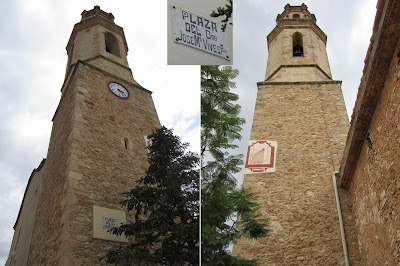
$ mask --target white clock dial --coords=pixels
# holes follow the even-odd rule
[[[108,85],[108,87],[112,93],[113,93],[117,96],[124,99],[128,99],[130,95],[129,96],[129,91],[122,85],[116,82],[109,82]]]

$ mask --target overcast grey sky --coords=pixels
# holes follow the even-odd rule
[[[167,1],[163,0],[129,1],[125,0],[108,1],[104,0],[72,0],[68,1],[54,0],[3,0],[0,12],[0,80],[2,85],[0,91],[0,146],[0,192],[2,196],[0,203],[0,224],[0,263],[4,263],[7,258],[13,233],[12,227],[16,219],[27,181],[33,169],[37,167],[46,154],[52,124],[51,120],[60,98],[60,89],[63,82],[67,58],[65,48],[74,24],[80,21],[81,11],[92,9],[97,3],[105,12],[112,12],[118,25],[124,28],[129,48],[128,59],[135,79],[144,87],[152,91],[156,108],[162,124],[174,128],[176,133],[192,144],[191,150],[199,150],[199,134],[200,74],[198,66],[166,66],[166,23]],[[328,36],[327,50],[334,79],[343,81],[342,87],[348,111],[351,115],[364,63],[363,63],[371,34],[375,13],[376,0],[311,0],[311,1],[291,1],[291,5],[299,5],[304,2],[308,5],[310,12],[316,15],[318,25]],[[242,115],[247,121],[243,134],[243,140],[240,152],[245,153],[250,133],[251,124],[257,88],[255,83],[264,79],[267,57],[266,35],[274,28],[277,14],[282,12],[287,0],[239,0],[234,3],[234,67],[241,71],[236,81],[243,111]]]

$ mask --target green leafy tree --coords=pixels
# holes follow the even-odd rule
[[[238,100],[238,95],[230,91],[237,86],[231,80],[238,76],[238,71],[228,66],[224,67],[212,66],[201,66],[201,153],[202,159],[201,178],[201,206],[202,250],[201,255],[202,265],[255,265],[257,261],[245,260],[233,257],[227,249],[229,245],[233,243],[235,239],[240,236],[254,238],[266,236],[269,230],[265,229],[268,221],[259,219],[258,206],[254,203],[255,195],[247,190],[237,188],[237,182],[233,175],[241,170],[242,160],[242,155],[231,155],[225,150],[237,148],[233,141],[242,139],[240,133],[245,120],[239,117],[240,105],[233,103]]]
[[[133,189],[126,193],[127,199],[120,203],[129,211],[134,213],[135,221],[118,227],[111,230],[113,234],[119,235],[123,234],[132,238],[132,242],[111,250],[104,258],[107,263],[114,263],[118,265],[199,265],[199,156],[194,153],[185,151],[188,144],[180,142],[180,138],[174,135],[172,130],[162,127],[150,136],[151,143],[148,156],[149,167],[144,177],[140,178]]]
[[[218,7],[216,12],[215,13],[214,9],[210,15],[212,17],[216,17],[225,16],[225,17],[221,22],[225,23],[224,24],[222,28],[222,31],[225,31],[227,23],[232,16],[233,7],[232,6],[232,0],[227,0],[228,2],[229,3],[224,6],[226,7]],[[229,24],[232,25],[232,23]]]

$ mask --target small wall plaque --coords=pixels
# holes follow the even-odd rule
[[[123,211],[106,208],[97,206],[93,206],[93,234],[94,238],[117,241],[122,242],[128,242],[128,238],[126,238],[124,234],[120,236],[115,235],[107,231],[126,223],[126,213]]]
[[[275,172],[276,157],[277,145],[277,141],[259,140],[250,140],[249,143],[246,161],[245,168],[245,174],[249,174],[262,173],[269,172],[267,173]]]

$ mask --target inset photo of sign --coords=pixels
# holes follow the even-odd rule
[[[232,42],[233,24],[232,26],[233,17],[229,18],[227,23],[222,23],[223,17],[211,17],[212,13],[225,6],[227,2],[226,0],[204,0],[200,1],[196,0],[168,0],[168,65],[232,65]]]
[[[230,56],[226,48],[227,47],[225,35],[222,29],[222,23],[213,21],[209,19],[188,11],[182,9],[172,4],[173,19],[174,41],[203,51],[218,56],[222,57],[227,60],[230,60]]]
[[[275,172],[276,157],[277,147],[277,141],[259,140],[250,140],[249,143],[244,173],[247,174],[264,173],[268,173]]]

